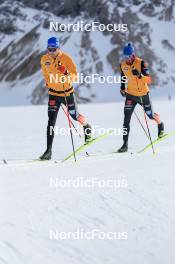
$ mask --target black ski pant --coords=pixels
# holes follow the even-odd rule
[[[48,108],[48,117],[47,136],[47,149],[52,148],[53,141],[54,137],[54,128],[56,123],[58,111],[59,111],[61,104],[63,104],[68,107],[68,110],[71,117],[75,120],[80,122],[81,123],[81,120],[85,121],[85,118],[81,115],[78,112],[76,100],[74,93],[73,93],[69,95],[71,96],[64,97],[52,95],[49,95]]]
[[[133,112],[137,104],[139,104],[143,106],[144,110],[149,118],[152,119],[154,119],[154,114],[152,104],[148,93],[144,96],[135,96],[127,94],[126,97],[124,109],[124,122],[123,127],[125,132],[123,136],[123,140],[125,144],[129,141],[128,140],[130,129],[130,123]]]

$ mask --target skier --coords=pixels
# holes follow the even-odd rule
[[[124,59],[120,65],[121,77],[124,81],[124,77],[127,78],[127,83],[121,80],[121,85],[120,92],[123,97],[126,97],[124,109],[124,122],[123,127],[126,132],[123,136],[123,143],[122,147],[117,151],[120,153],[127,152],[128,148],[128,140],[130,129],[130,121],[134,110],[137,103],[143,106],[144,110],[149,118],[157,123],[158,127],[158,137],[162,137],[164,134],[164,125],[161,121],[159,115],[156,113],[154,113],[149,95],[149,89],[148,85],[151,81],[150,75],[147,66],[143,60],[135,55],[134,46],[130,43],[128,43],[123,50]]]
[[[72,83],[68,78],[64,82],[60,82],[61,77],[76,77],[77,75],[77,71],[76,66],[73,61],[71,57],[66,53],[62,52],[60,49],[60,44],[59,39],[54,37],[50,37],[47,42],[47,53],[41,57],[41,64],[42,70],[44,77],[46,86],[48,89],[49,96],[48,107],[48,114],[47,137],[47,148],[43,155],[39,158],[42,160],[50,160],[52,155],[52,147],[54,136],[54,130],[50,128],[54,128],[56,121],[58,112],[61,104],[64,104],[67,108],[71,117],[82,125],[84,130],[85,142],[89,142],[91,139],[91,126],[87,122],[85,117],[78,112],[77,107],[76,100]],[[55,76],[57,73],[59,77],[58,82],[54,82],[50,77],[52,73]]]

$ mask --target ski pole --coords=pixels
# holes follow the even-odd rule
[[[63,86],[65,96],[65,100],[67,111],[67,116],[66,114],[67,117],[69,126],[71,138],[72,147],[73,149],[74,157],[75,163],[76,161],[75,148],[74,143],[72,131],[71,125],[71,121],[69,112],[68,108],[67,97],[64,86],[64,83]]]
[[[149,141],[149,134],[148,136],[147,132],[144,127],[141,121],[135,111],[134,112],[134,113],[137,119],[143,130],[145,134]]]
[[[143,101],[141,96],[140,95],[141,104],[143,109],[144,115],[145,120],[147,128],[149,139],[151,143],[153,154],[155,154],[155,152],[152,139],[149,127],[146,115],[145,110],[143,105]],[[136,76],[136,81],[138,90],[139,90],[138,81]],[[132,67],[133,71],[135,68],[133,65]]]
[[[146,115],[144,108],[143,103],[142,97],[140,97],[143,110],[144,114],[144,116],[146,124],[149,137],[149,141],[150,140],[153,152],[154,155],[155,153],[155,152],[152,139],[149,127]]]
[[[67,110],[66,116],[67,116],[69,126],[71,138],[72,147],[74,156],[75,163],[76,162],[76,158],[75,149],[72,130],[71,124],[72,125],[69,111],[68,106],[67,97],[64,85],[64,83],[62,83],[63,85],[63,87],[65,102]],[[61,66],[61,64],[59,61],[58,65]],[[66,70],[67,73],[65,74],[68,74],[68,71]],[[65,66],[64,69],[66,69]]]
[[[72,121],[73,120],[69,120],[71,121],[71,124],[79,136],[81,139],[82,137],[80,133],[79,133]],[[62,105],[61,106],[61,107],[66,116],[68,117],[68,111],[67,113]]]

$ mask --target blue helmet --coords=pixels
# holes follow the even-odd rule
[[[124,47],[123,51],[123,55],[127,57],[128,56],[130,56],[134,54],[135,52],[134,53],[134,48],[132,44],[133,43],[129,43]]]
[[[56,48],[60,48],[60,44],[59,39],[55,37],[52,37],[48,39],[47,43],[47,47]]]

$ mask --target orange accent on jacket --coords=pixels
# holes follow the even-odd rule
[[[73,77],[74,79],[77,75],[77,71],[76,66],[73,61],[71,57],[66,53],[60,51],[59,56],[58,55],[55,59],[49,56],[49,54],[46,54],[41,57],[41,66],[45,81],[46,85],[49,90],[49,94],[55,95],[58,96],[65,96],[65,95],[64,91],[69,91],[65,93],[68,97],[74,90],[72,86],[73,82]],[[59,71],[60,65],[64,66],[67,70],[69,75],[65,75]],[[63,83],[61,83],[61,78],[63,78]]]
[[[132,69],[137,69],[140,73],[141,71],[141,62],[142,60],[140,58],[136,57],[135,60],[132,65],[128,65],[124,60],[121,64],[121,68],[124,74],[127,78],[127,87],[126,92],[129,94],[136,96],[142,96],[146,95],[149,91],[148,82],[149,84],[150,78],[149,76],[144,76],[140,79],[132,74]]]

